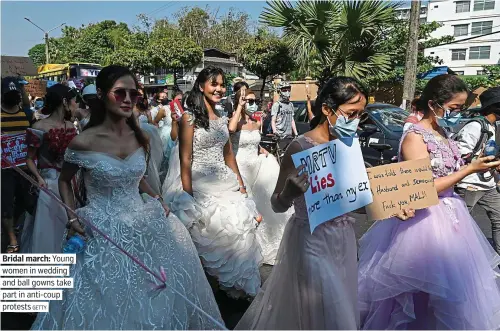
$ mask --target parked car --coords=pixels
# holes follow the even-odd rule
[[[366,166],[375,166],[379,164],[382,153],[369,145],[373,144],[380,149],[390,148],[383,151],[384,164],[397,159],[399,144],[403,131],[404,123],[409,114],[408,112],[394,105],[378,103],[373,104],[368,104],[365,111],[360,119],[358,134],[361,147]],[[307,116],[306,102],[302,101],[298,102],[294,101],[295,111],[295,121],[299,135],[309,131],[309,122]]]

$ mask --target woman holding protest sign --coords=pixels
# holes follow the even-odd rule
[[[78,94],[75,89],[61,84],[57,84],[48,88],[42,113],[48,117],[36,122],[27,132],[26,138],[28,149],[27,166],[40,185],[49,189],[59,197],[58,180],[62,165],[64,154],[68,145],[77,134],[76,129],[70,120],[77,107],[76,99]],[[31,231],[31,238],[27,232],[24,237],[31,239],[23,241],[21,249],[22,253],[61,253],[66,221],[66,211],[60,205],[44,192],[40,190],[32,230],[25,227],[25,231]]]
[[[430,80],[415,105],[424,115],[422,120],[410,127],[401,139],[399,160],[406,161],[430,158],[434,181],[439,198],[439,204],[416,212],[414,217],[406,217],[406,223],[394,218],[376,222],[360,241],[359,282],[358,290],[361,315],[361,328],[366,329],[485,329],[491,330],[500,328],[500,291],[496,279],[500,258],[490,245],[470,214],[464,202],[453,190],[454,185],[470,174],[485,171],[500,165],[500,161],[492,162],[493,158],[482,157],[463,167],[459,148],[442,127],[453,122],[457,113],[463,109],[468,95],[467,86],[455,75],[441,75]]]
[[[285,212],[294,204],[295,214],[287,223],[273,271],[256,298],[238,325],[237,329],[357,329],[359,322],[357,303],[357,246],[353,227],[354,219],[346,214],[319,225],[311,235],[304,194],[310,186],[309,178],[303,167],[295,168],[291,155],[338,138],[350,138],[355,135],[359,120],[367,102],[367,92],[356,79],[344,77],[337,77],[329,80],[320,92],[315,105],[315,116],[311,123],[312,130],[294,140],[287,149],[281,166],[277,184],[271,202],[274,210],[279,213]]]

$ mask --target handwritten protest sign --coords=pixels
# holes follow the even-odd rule
[[[47,83],[47,81],[41,80],[31,79],[33,80],[28,80],[28,84],[26,85],[25,86],[25,91],[33,97],[44,97],[46,93]]]
[[[372,195],[370,189],[370,185],[364,163],[358,139],[353,139],[350,147],[340,140],[335,140],[328,143],[322,144],[292,155],[293,162],[296,167],[304,164],[311,184],[305,195],[311,233],[319,225],[344,214],[368,205],[372,202]]]
[[[373,196],[373,203],[366,208],[369,220],[381,220],[389,218],[400,212],[403,209],[411,208],[415,210],[430,207],[439,203],[437,192],[435,187],[429,158],[420,160],[408,161],[371,168],[367,169]]]
[[[26,137],[26,133],[18,133],[20,134],[6,135],[1,135],[1,151],[2,157],[1,168],[10,168],[2,159],[5,158],[14,165],[18,166],[26,164],[27,152]]]

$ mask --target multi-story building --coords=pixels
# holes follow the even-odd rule
[[[407,3],[407,5],[400,6],[402,7],[396,9],[396,18],[404,20],[408,20],[410,16],[410,7]],[[420,24],[423,24],[427,22],[427,12],[428,8],[426,3],[422,3],[421,5],[420,12]]]
[[[483,74],[484,65],[491,65],[500,64],[500,0],[430,0],[427,5],[427,22],[435,21],[444,25],[433,32],[432,37],[440,37],[448,35],[454,36],[454,42],[436,47],[425,49],[425,56],[436,56],[443,60],[443,65],[447,66],[457,74],[466,75],[478,75]]]

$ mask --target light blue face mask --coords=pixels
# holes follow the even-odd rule
[[[255,102],[251,105],[247,103],[246,106],[246,113],[249,115],[251,115],[257,111],[258,111],[258,106]]]
[[[455,126],[462,117],[461,113],[457,113],[456,115],[452,116],[451,115],[451,111],[448,109],[443,107],[438,104],[439,107],[445,111],[445,113],[443,117],[437,116],[437,114],[433,111],[436,117],[438,125],[442,127],[451,127]]]
[[[339,138],[351,138],[355,136],[360,122],[359,118],[354,119],[350,121],[343,115],[339,116],[337,114],[337,120],[335,125],[331,125],[331,123],[328,117],[327,118],[329,125],[330,134]]]

